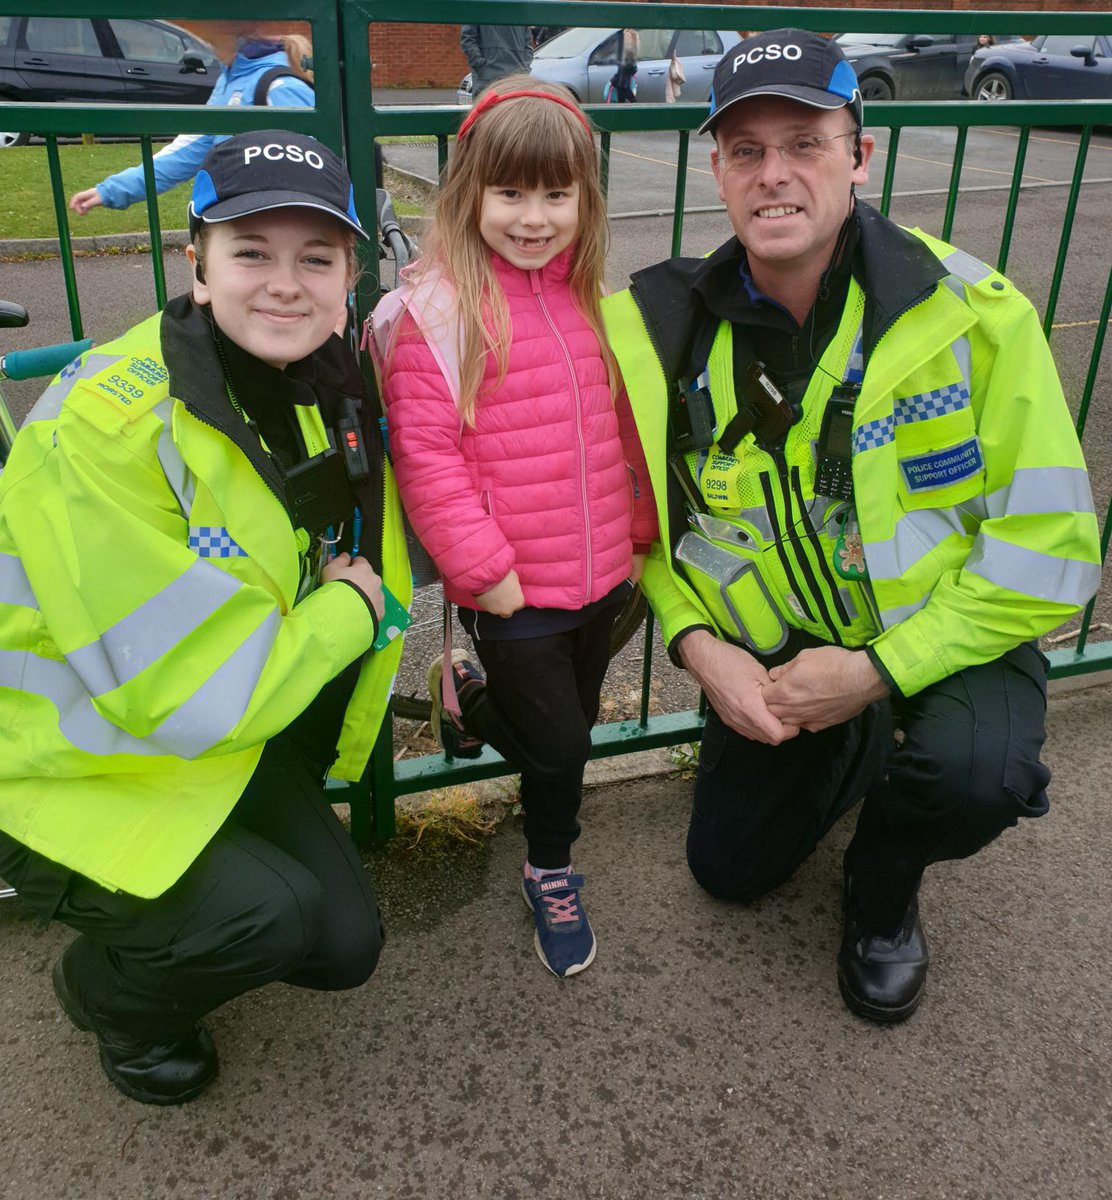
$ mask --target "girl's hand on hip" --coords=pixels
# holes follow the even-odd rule
[[[632,568],[629,577],[630,582],[635,585],[638,584],[643,572],[648,555],[644,553],[634,553],[632,557]]]
[[[523,594],[516,571],[511,569],[507,576],[492,588],[476,595],[475,599],[482,610],[506,619],[525,606]]]
[[[337,580],[346,580],[359,589],[370,602],[378,618],[382,618],[384,610],[384,600],[381,579],[363,556],[357,556],[354,560],[347,552],[342,552],[321,568],[321,580],[325,583]]]

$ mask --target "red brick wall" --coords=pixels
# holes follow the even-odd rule
[[[466,59],[459,46],[459,25],[378,24],[372,26],[370,34],[370,51],[372,63],[372,87],[414,86],[456,87],[469,69]]]

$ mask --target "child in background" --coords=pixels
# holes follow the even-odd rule
[[[237,21],[188,22],[177,23],[211,42],[224,67],[206,104],[210,106],[236,106],[262,104],[273,107],[314,107],[314,99],[311,44],[305,36],[295,33],[272,34]],[[192,180],[211,148],[226,138],[219,134],[181,134],[154,155],[155,187],[160,194],[188,180]],[[108,177],[95,186],[73,194],[68,207],[81,217],[98,206],[120,210],[145,199],[145,184],[141,163]]]
[[[446,598],[456,604],[486,675],[458,650],[445,687],[442,659],[429,668],[436,730],[445,749],[459,756],[487,741],[520,770],[527,850],[521,887],[536,922],[535,947],[546,967],[560,978],[585,970],[595,955],[595,940],[579,894],[584,879],[570,867],[584,772],[608,659],[610,628],[657,530],[643,455],[615,362],[603,337],[599,306],[608,233],[592,128],[566,89],[515,75],[492,85],[460,127],[456,149],[437,202],[433,236],[404,286],[386,297],[374,315],[375,348],[382,374],[395,470],[411,524],[442,573]],[[461,716],[440,705],[458,695]]]
[[[639,35],[635,29],[625,28],[622,33],[619,67],[609,82],[613,91],[613,103],[636,103],[638,61],[640,45]]]

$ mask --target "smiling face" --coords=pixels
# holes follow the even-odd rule
[[[560,188],[544,186],[529,187],[489,186],[484,188],[479,220],[479,232],[487,246],[516,267],[527,270],[541,268],[574,242],[579,228],[579,185],[572,183]]]
[[[207,226],[202,253],[204,283],[194,282],[194,301],[211,304],[214,320],[227,337],[260,360],[280,369],[309,355],[325,343],[344,314],[353,274],[351,236],[339,221],[309,208],[282,208]],[[198,260],[194,246],[186,250],[192,265]]]
[[[860,164],[855,164],[853,136],[837,137],[854,129],[848,109],[823,110],[781,97],[759,96],[734,105],[723,113],[716,130],[712,162],[720,199],[725,203],[734,231],[746,249],[753,274],[780,275],[789,271],[821,272],[830,261],[841,225],[850,211],[851,185],[866,183],[874,139],[862,134]],[[812,158],[786,160],[775,147],[792,145],[808,138],[837,138],[820,144]],[[763,158],[757,166],[742,166],[743,156],[754,147],[764,147]]]

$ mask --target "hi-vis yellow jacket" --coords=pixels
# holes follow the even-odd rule
[[[765,628],[770,646],[779,624],[847,647],[868,644],[875,663],[899,692],[908,696],[970,665],[986,662],[1062,623],[1091,597],[1100,582],[1100,549],[1087,472],[1050,354],[1033,308],[1008,280],[962,252],[917,231],[913,236],[859,203],[865,287],[852,280],[841,322],[803,399],[803,416],[781,450],[779,481],[772,456],[748,435],[729,456],[713,445],[692,471],[709,511],[694,521],[713,543],[753,562],[746,589],[731,597],[748,632]],[[678,373],[695,368],[683,362],[696,321],[708,319],[691,289],[701,267],[681,260],[635,276],[633,288],[604,300],[604,317],[637,420],[658,504],[661,533],[641,578],[668,644],[692,628],[708,628],[752,647],[754,642],[723,626],[729,604],[715,608],[713,587],[693,588],[691,569],[676,557],[678,542],[692,523],[668,466],[668,407]],[[865,569],[849,584],[831,567],[849,506],[815,494],[815,438],[833,383],[854,378],[861,384],[854,411],[852,468],[855,507],[848,524],[858,530]],[[705,375],[714,403],[717,433],[736,411],[730,322],[719,323]]]
[[[0,486],[0,829],[32,849],[112,889],[154,898],[179,879],[231,811],[260,758],[263,745],[309,705],[325,684],[372,646],[373,621],[358,591],[336,581],[311,590],[305,572],[308,535],[294,528],[284,503],[245,453],[247,428],[228,405],[212,338],[184,337],[181,300],[66,368],[45,391],[17,438]],[[399,637],[384,650],[367,655],[348,708],[333,774],[350,781],[361,777],[384,713],[402,645]],[[397,494],[385,467],[381,552],[384,581],[404,605],[410,600],[409,572]],[[325,429],[316,408],[298,408],[309,453],[326,448]],[[368,557],[379,558],[370,523],[364,536]],[[231,428],[219,429],[221,409],[231,413]]]

